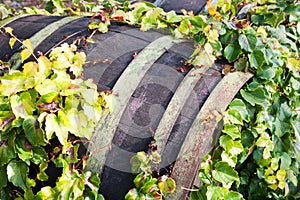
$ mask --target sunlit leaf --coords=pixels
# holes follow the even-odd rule
[[[17,40],[15,37],[11,37],[9,41],[9,44],[12,49],[14,45]]]
[[[174,192],[176,188],[176,183],[172,178],[165,176],[161,176],[163,177],[160,177],[158,184],[158,186],[160,190],[163,194],[165,196],[170,193],[174,193]]]
[[[212,172],[212,174],[214,178],[215,179],[223,184],[224,187],[228,187],[229,186],[235,181],[239,181],[239,177],[237,172],[230,166],[225,162],[218,162],[215,164],[215,168]]]
[[[26,181],[29,171],[29,169],[27,165],[23,161],[17,160],[12,160],[7,166],[7,174],[8,180],[16,186],[25,189],[27,189]]]

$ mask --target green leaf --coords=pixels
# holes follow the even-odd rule
[[[237,172],[230,166],[229,165],[228,163],[224,162],[220,161],[222,162],[217,162],[214,167],[216,168],[212,171],[213,178],[218,181],[221,182],[224,187],[230,187],[233,182],[236,181],[238,182],[239,181],[239,177]]]
[[[141,187],[152,178],[152,176],[144,173],[143,172],[139,174],[135,177],[134,181],[134,185],[136,186],[136,188],[140,190]]]
[[[2,192],[2,188],[7,186],[7,173],[5,168],[4,167],[0,167],[0,180],[1,178],[0,185],[0,192],[1,190]],[[0,193],[1,196],[1,192]]]
[[[218,200],[221,198],[219,197],[224,197],[225,195],[228,191],[229,190],[223,187],[221,187],[209,185],[207,188],[207,190],[206,195],[207,199],[212,200]]]
[[[33,151],[32,162],[37,165],[38,164],[42,162],[46,162],[48,159],[47,153],[46,152],[44,148],[40,147],[33,147]]]
[[[255,49],[257,42],[257,38],[255,34],[241,34],[238,39],[239,43],[239,44],[241,47],[243,49],[249,52],[251,52]]]
[[[241,138],[241,133],[239,127],[237,125],[229,124],[225,124],[222,131],[223,132],[230,136],[233,139]]]
[[[140,190],[140,192],[142,192],[144,194],[150,193],[154,191],[158,191],[158,187],[157,184],[158,180],[155,178],[151,178],[151,179],[144,183]]]
[[[264,64],[266,59],[265,60],[264,53],[262,51],[258,50],[255,50],[250,54],[248,56],[250,63],[250,67],[252,67],[256,69],[260,68]]]
[[[1,168],[6,164],[12,159],[16,157],[16,148],[15,150],[16,145],[15,141],[16,137],[16,133],[15,131],[11,131],[7,138],[1,136],[0,145],[0,168]]]
[[[240,93],[245,100],[253,106],[256,104],[262,105],[267,102],[267,97],[264,89],[260,87],[257,88],[251,91],[247,91],[243,89],[240,90]]]
[[[230,122],[234,124],[238,124],[243,125],[243,119],[241,114],[237,109],[231,108],[227,110],[227,114],[228,112]]]
[[[29,144],[24,135],[25,134],[22,134],[18,136],[16,140],[16,148],[19,158],[25,162],[29,165],[32,157],[33,151],[32,153],[32,148],[31,144]]]
[[[18,160],[12,160],[7,166],[7,174],[8,180],[16,186],[19,187],[23,188],[24,190],[27,189],[26,180],[28,175],[29,169],[25,162],[21,161],[22,160],[16,161]]]
[[[48,180],[48,176],[45,172],[45,171],[48,167],[48,162],[41,162],[39,166],[39,173],[37,175],[37,179],[41,181],[46,181]]]
[[[159,189],[164,196],[165,196],[170,193],[174,193],[174,192],[176,188],[176,182],[171,178],[166,176],[166,175],[162,175],[164,176],[160,177],[158,184]]]
[[[234,62],[234,68],[240,71],[242,71],[246,69],[248,69],[249,65],[248,58],[244,57],[239,58],[237,61]]]
[[[37,145],[37,146],[41,145],[45,145],[46,144],[44,140],[44,136],[39,124],[37,120],[33,117],[27,117],[23,122],[23,127],[25,134],[25,135],[29,142],[33,145]]]
[[[227,193],[226,194],[224,197],[224,200],[243,200],[244,199],[242,195],[242,194],[239,193],[234,191],[230,191]]]
[[[45,186],[47,187],[42,187],[40,191],[38,192],[36,196],[38,200],[39,199],[43,200],[46,199],[50,199],[48,200],[52,199],[50,200],[58,199],[58,193],[53,189],[49,186]]]
[[[127,194],[126,193],[125,200],[146,200],[146,198],[144,194],[137,192],[139,191],[135,188],[131,189]]]
[[[230,103],[229,107],[230,109],[234,109],[238,110],[238,111],[242,117],[243,120],[247,122],[251,121],[250,120],[250,117],[245,103],[240,99],[235,99]]]
[[[280,169],[284,169],[286,170],[290,169],[290,165],[292,164],[292,159],[290,155],[285,152],[282,152],[282,155],[280,157]]]
[[[242,51],[239,46],[233,44],[229,44],[224,50],[224,55],[227,60],[231,63],[237,60],[242,53]]]
[[[11,70],[10,69],[9,74],[5,74],[5,75],[1,77],[0,89],[0,93],[4,96],[11,96],[16,93],[24,90],[24,87],[26,78],[24,74],[24,73],[21,72],[16,70]]]

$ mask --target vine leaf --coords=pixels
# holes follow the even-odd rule
[[[264,89],[260,87],[259,87],[251,91],[247,91],[243,89],[240,90],[240,93],[244,99],[252,105],[254,106],[256,104],[262,104],[266,102],[267,100],[267,98]]]
[[[12,160],[7,166],[7,174],[8,180],[16,186],[19,187],[23,188],[24,190],[27,189],[26,180],[29,171],[28,167],[25,162],[24,162],[20,160]]]
[[[211,185],[207,187],[207,190],[206,195],[207,199],[216,200],[217,200],[221,197],[224,197],[228,190],[226,188],[222,187],[214,186]]]
[[[1,178],[0,185],[0,190],[2,190],[2,188],[7,186],[7,173],[5,168],[4,167],[0,167],[0,180]]]
[[[145,200],[146,198],[144,194],[137,192],[139,191],[135,188],[131,189],[127,194],[126,193],[125,200]]]
[[[11,37],[9,41],[9,44],[12,49],[14,45],[17,40],[15,37]]]
[[[257,41],[257,38],[255,34],[250,34],[244,35],[246,34],[241,34],[238,39],[239,43],[239,44],[241,47],[243,49],[249,52],[251,52],[255,49]]]
[[[239,177],[237,172],[226,162],[224,162],[220,161],[215,164],[215,168],[212,172],[213,178],[218,181],[222,183],[223,187],[228,188],[226,187],[230,187],[233,182],[236,181],[238,182],[239,181]]]
[[[262,66],[265,62],[266,58],[265,60],[264,53],[260,50],[256,50],[254,51],[249,55],[248,55],[250,63],[250,66],[256,69],[262,67]]]
[[[233,62],[239,58],[239,57],[242,53],[242,51],[239,46],[233,44],[229,44],[224,50],[224,55],[226,58],[230,63]]]
[[[168,177],[165,175],[161,177],[160,178],[158,184],[158,186],[160,190],[163,194],[164,196],[168,194],[169,193],[174,193],[174,192],[176,188],[176,183],[172,178]]]

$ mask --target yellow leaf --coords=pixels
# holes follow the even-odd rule
[[[12,49],[17,39],[13,37],[11,37],[9,41],[9,44]]]
[[[10,34],[12,35],[12,33],[13,29],[10,27],[5,27],[5,31]]]
[[[31,56],[31,53],[27,48],[21,51],[21,59],[22,63]]]
[[[40,56],[38,59],[39,70],[40,74],[42,74],[46,76],[47,77],[51,72],[51,67],[52,65],[48,58],[44,56]]]
[[[30,53],[33,53],[32,43],[31,43],[30,39],[25,39],[27,40],[23,41],[23,45],[26,46],[24,47],[28,49]]]
[[[37,76],[37,74],[38,66],[36,62],[29,62],[23,65],[23,71],[26,75],[33,76]]]
[[[286,171],[283,169],[279,169],[281,170],[278,170],[276,174],[276,178],[281,182],[285,180],[286,175]]]

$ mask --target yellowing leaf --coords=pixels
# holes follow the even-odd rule
[[[38,72],[37,73],[38,69],[38,64],[35,62],[27,62],[29,63],[25,63],[23,67],[23,71],[26,76],[37,76]]]
[[[15,37],[11,37],[9,41],[9,44],[12,49],[17,39]]]
[[[49,76],[49,75],[51,72],[51,67],[52,65],[48,58],[44,56],[40,56],[38,59],[39,70],[40,74],[47,76],[45,77]]]
[[[31,53],[27,48],[21,51],[21,59],[22,63],[31,56]]]
[[[5,31],[10,34],[12,35],[12,33],[13,29],[10,27],[5,27]]]
[[[29,52],[33,53],[32,43],[31,43],[30,39],[25,39],[27,40],[23,41],[23,45],[29,50]]]

